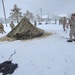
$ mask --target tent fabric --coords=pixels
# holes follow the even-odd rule
[[[44,34],[44,30],[38,28],[34,26],[30,23],[26,17],[22,19],[16,27],[7,34],[7,37],[16,38],[17,40],[17,38],[21,39],[25,39],[32,38],[40,36]]]

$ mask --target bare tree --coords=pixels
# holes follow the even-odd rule
[[[19,20],[19,17],[22,17],[22,12],[19,11],[21,10],[17,5],[16,3],[13,8],[13,9],[10,10],[13,11],[9,14],[11,15],[10,18],[12,19],[16,19],[18,24]]]
[[[33,13],[31,13],[28,9],[25,14],[24,12],[24,17],[26,17],[29,21],[32,20],[32,22],[34,18]]]
[[[41,13],[40,17],[41,23],[42,21],[42,8],[40,8],[40,15]]]

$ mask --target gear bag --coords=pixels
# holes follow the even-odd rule
[[[6,61],[0,64],[0,73],[4,74],[2,75],[12,74],[18,66],[18,64],[11,63],[13,62],[11,61]]]

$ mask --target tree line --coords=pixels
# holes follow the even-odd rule
[[[22,15],[21,8],[18,7],[16,3],[11,10],[9,18],[12,20],[16,20],[17,22],[18,23],[20,19],[23,19],[21,18],[26,17],[29,21],[32,20],[33,21],[34,20],[34,16],[33,13],[28,10],[26,10],[25,14],[24,12],[22,17]],[[36,15],[37,19],[39,19],[41,17],[38,15]]]

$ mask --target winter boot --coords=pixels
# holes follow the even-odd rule
[[[75,41],[75,39],[72,40]]]
[[[67,40],[67,42],[72,42],[72,40]]]

